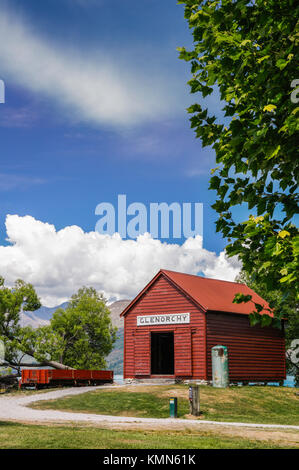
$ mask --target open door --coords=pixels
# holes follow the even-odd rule
[[[151,375],[174,375],[174,332],[151,332]]]

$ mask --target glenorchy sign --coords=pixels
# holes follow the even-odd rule
[[[137,326],[159,325],[180,324],[184,323],[186,324],[190,323],[190,313],[177,313],[173,314],[165,314],[153,315],[141,316],[137,316]]]

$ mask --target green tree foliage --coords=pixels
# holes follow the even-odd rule
[[[268,291],[266,283],[259,283],[254,280],[254,276],[250,277],[244,270],[236,277],[236,282],[244,283],[252,289],[259,295],[268,302],[270,308],[277,310],[277,317],[281,317],[283,315],[286,321],[285,323],[286,341],[286,348],[289,348],[293,340],[299,338],[299,311],[296,304],[291,302],[291,299],[287,300],[283,300],[283,293],[279,290]]]
[[[112,326],[110,312],[102,295],[97,293],[96,289],[83,287],[72,297],[68,305],[65,309],[58,309],[53,315],[49,327],[44,327],[37,331],[37,336],[40,340],[40,344],[39,351],[42,357],[46,352],[51,352],[52,359],[72,367],[80,369],[100,369],[106,367],[106,363],[105,358],[111,351],[116,338],[116,328]],[[45,336],[47,341],[43,343]]]
[[[22,328],[20,324],[20,316],[22,311],[34,311],[41,307],[40,301],[32,285],[24,282],[21,280],[17,280],[12,288],[6,287],[4,283],[4,279],[0,276],[0,338],[3,342],[5,347],[5,361],[9,363],[17,363],[19,360],[19,352],[20,350],[24,352],[28,351],[28,342],[31,335],[31,328]]]
[[[22,353],[30,355],[41,363],[60,368],[67,366],[75,368],[98,369],[105,368],[106,364],[105,358],[111,351],[116,338],[116,329],[111,325],[110,312],[102,295],[97,293],[96,289],[83,287],[72,297],[66,309],[58,309],[54,314],[49,325],[35,329],[28,327],[22,327],[20,323],[20,315],[22,311],[34,311],[41,307],[40,301],[32,285],[18,280],[12,288],[4,286],[4,279],[0,277],[0,338],[3,342],[5,347],[5,363],[17,368],[21,365],[23,357]]]
[[[291,99],[291,82],[298,77],[298,24],[299,4],[293,0],[237,0],[216,0],[212,1],[180,0],[185,6],[185,16],[193,33],[194,45],[191,51],[179,47],[181,58],[191,63],[192,78],[189,82],[192,94],[199,92],[204,98],[218,87],[223,105],[223,121],[219,121],[198,103],[187,109],[192,114],[191,125],[204,146],[212,146],[215,151],[217,166],[210,181],[210,188],[217,191],[217,199],[213,207],[219,215],[216,227],[230,241],[226,252],[231,256],[236,255],[241,259],[245,272],[254,273],[256,283],[266,285],[268,291],[279,291],[288,305],[298,301],[298,273],[299,233],[293,222],[294,214],[298,212],[298,124],[299,108]],[[243,203],[253,212],[247,221],[240,222],[234,219],[233,208]],[[284,315],[283,308],[276,310],[276,315]],[[237,301],[248,300],[240,297]]]
[[[293,341],[299,339],[299,311],[298,306],[289,299],[284,299],[281,290],[268,291],[266,283],[258,283],[253,280],[254,276],[250,277],[245,271],[241,271],[241,273],[237,276],[236,281],[247,285],[268,302],[271,308],[277,310],[277,317],[281,317],[281,311],[283,311],[283,315],[286,321],[284,323],[286,346],[287,353],[286,355],[288,372],[295,375],[297,384],[299,382],[299,361],[294,362],[291,360],[292,356],[292,345]]]

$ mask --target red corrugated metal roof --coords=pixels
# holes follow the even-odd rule
[[[269,308],[269,304],[245,284],[208,278],[167,270],[160,270],[157,274],[126,308],[121,315],[125,315],[135,303],[143,294],[156,280],[162,274],[177,286],[177,287],[190,297],[200,306],[206,311],[215,311],[249,315],[254,309],[254,305],[250,302],[238,304],[232,302],[236,293],[241,293],[247,295],[252,295],[252,301],[262,305],[266,308]],[[263,310],[261,314],[269,314],[268,310]]]
[[[238,304],[232,302],[236,293],[241,293],[247,295],[252,295],[252,301],[269,308],[269,304],[245,284],[208,278],[166,270],[160,270],[164,274],[189,295],[207,311],[217,311],[242,314],[249,314],[253,311],[254,305],[250,302]],[[265,310],[261,313],[270,313]]]

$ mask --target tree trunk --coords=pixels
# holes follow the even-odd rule
[[[60,363],[55,361],[44,361],[43,364],[44,365],[50,366],[56,369],[67,370],[73,370],[75,369],[71,367]]]
[[[47,366],[55,368],[53,369],[68,370],[73,370],[75,369],[71,367],[60,363],[55,361],[46,361],[46,360],[40,363],[15,363],[11,362],[9,363],[5,362],[1,364],[0,362],[0,366],[16,368],[19,367],[36,367]],[[31,356],[33,355],[31,354],[27,354]]]
[[[73,368],[55,361],[50,361],[44,360],[42,363],[42,365],[44,365],[52,367],[56,369],[67,370],[73,370]],[[25,353],[28,355],[34,357],[34,351],[30,351]]]

